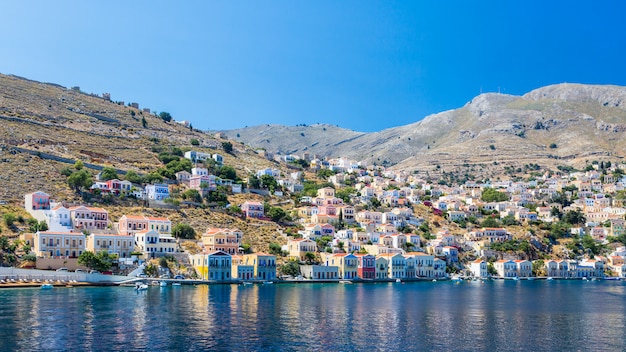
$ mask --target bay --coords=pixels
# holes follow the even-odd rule
[[[0,289],[0,351],[66,350],[137,351],[151,350],[194,351],[208,350],[217,351],[433,351],[447,350],[470,351],[626,351],[625,321],[626,307],[626,284],[622,282],[544,281],[521,281],[466,282],[462,283],[440,282],[357,284],[305,284],[180,286],[154,287],[138,292],[129,287],[56,288],[51,290],[31,289]]]

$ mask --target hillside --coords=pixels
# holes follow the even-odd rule
[[[176,147],[183,151],[192,149],[191,140],[197,139],[200,146],[193,146],[194,150],[212,153],[218,153],[224,157],[224,164],[234,167],[238,177],[245,179],[251,171],[269,167],[287,170],[277,163],[266,160],[239,143],[233,143],[233,151],[226,154],[221,144],[228,141],[172,121],[166,122],[155,114],[128,106],[121,102],[109,101],[97,96],[52,84],[38,82],[14,76],[0,75],[0,182],[0,200],[13,205],[12,209],[23,207],[24,194],[40,190],[49,194],[56,200],[77,204],[83,202],[68,185],[61,171],[80,159],[89,168],[92,175],[97,174],[97,168],[108,166],[115,168],[121,173],[131,170],[144,175],[164,166],[158,158],[158,153]],[[197,232],[203,232],[210,226],[238,226],[247,233],[246,242],[264,249],[270,241],[279,240],[275,226],[257,226],[219,212],[201,209],[157,210],[141,207],[138,203],[127,202],[108,207],[115,222],[122,214],[158,213],[171,218],[174,223],[181,221],[192,225]],[[142,123],[142,117],[146,122],[146,127]]]
[[[463,164],[485,167],[495,161],[512,166],[519,166],[533,162],[547,167],[556,163],[579,165],[589,158],[608,157],[622,157],[626,151],[626,141],[621,137],[626,129],[626,87],[571,84],[559,84],[538,89],[522,96],[489,93],[478,96],[460,108],[429,116],[418,122],[373,133],[359,133],[331,126],[258,126],[226,131],[227,136],[252,146],[259,147],[275,152],[300,154],[305,151],[322,156],[345,156],[382,165],[394,165],[395,169],[435,171],[435,165],[457,168]],[[270,129],[280,134],[280,138],[273,138]]]

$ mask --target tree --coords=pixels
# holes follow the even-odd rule
[[[285,263],[279,267],[279,271],[284,275],[296,276],[300,274],[300,270],[298,262],[295,260],[290,260]]]
[[[164,122],[170,122],[172,120],[172,116],[167,112],[161,112],[160,111],[159,116]]]
[[[87,170],[81,169],[68,177],[67,182],[69,186],[75,190],[78,194],[82,189],[86,189],[90,188],[93,184],[93,179],[91,174]]]
[[[17,218],[15,214],[11,213],[6,213],[3,215],[3,219],[4,221],[6,226],[10,228],[11,227],[12,227]]]
[[[369,201],[370,205],[375,209],[381,206],[381,203],[379,199],[375,197],[371,197]]]
[[[145,117],[142,116],[141,123],[143,128],[147,128],[147,119],[146,121]]]
[[[311,252],[306,252],[304,256],[305,259],[308,264],[310,264],[315,261],[316,257],[315,253]]]
[[[493,276],[497,276],[498,274],[498,273],[493,264],[494,263],[488,263],[487,270],[488,274]]]
[[[191,226],[187,224],[179,223],[172,227],[172,235],[177,238],[190,239],[195,239],[196,235],[195,231]]]
[[[225,165],[226,166],[222,166],[219,170],[218,175],[220,178],[225,179],[236,180],[237,178],[236,170],[231,166]]]
[[[111,261],[112,259],[109,254],[105,251],[96,254],[90,251],[84,251],[78,258],[78,264],[82,265],[91,269],[101,271],[106,271],[110,269],[112,265]]]
[[[321,169],[317,172],[317,176],[319,179],[326,180],[331,176],[335,174],[335,172],[329,169]]]
[[[182,193],[182,198],[193,202],[198,202],[198,203],[202,202],[202,197],[198,190],[194,189],[189,189]]]
[[[491,228],[500,227],[500,225],[498,221],[495,218],[491,217],[487,217],[486,219],[481,222],[480,226],[484,228]]]
[[[231,142],[222,142],[222,147],[224,151],[225,152],[231,154],[233,150],[233,146]]]
[[[131,170],[127,172],[124,178],[125,180],[130,182],[139,184],[143,181],[141,176],[136,173],[136,172]]]
[[[281,207],[271,207],[267,214],[273,221],[278,222],[285,218],[287,214],[286,213]]]
[[[49,228],[45,220],[41,220],[38,224],[38,231],[47,231]]]
[[[498,191],[492,188],[486,188],[483,192],[480,199],[486,202],[499,202],[508,200],[509,198],[505,193],[501,192]]]
[[[114,168],[110,167],[104,167],[101,172],[100,174],[100,178],[103,182],[104,181],[115,179],[118,179],[119,177],[116,170]]]
[[[349,203],[350,201],[350,196],[356,193],[355,189],[351,187],[346,187],[336,191],[336,197],[342,199],[345,203]]]
[[[261,185],[261,182],[259,178],[255,175],[251,175],[248,179],[248,187],[252,189],[259,189]]]
[[[161,182],[163,181],[163,176],[155,172],[152,172],[150,173],[144,177],[144,182],[148,183]]]
[[[84,167],[84,163],[81,161],[79,160],[75,162],[74,167],[77,170],[82,170]]]
[[[194,138],[195,139],[191,139],[190,142],[190,144],[193,146],[199,146],[200,144],[199,140]]]
[[[546,276],[545,263],[543,260],[536,260],[532,262],[532,272],[534,276]]]
[[[576,224],[581,224],[585,222],[586,220],[584,213],[579,209],[575,209],[577,210],[571,210],[566,213],[563,217],[563,221],[569,224],[575,225]]]
[[[273,242],[274,243],[270,243],[269,248],[270,255],[271,254],[278,256],[278,255],[282,255],[282,250],[281,246],[277,243]]]
[[[270,190],[272,192],[276,189],[278,188],[278,183],[274,177],[270,175],[262,175],[260,178],[263,188]]]

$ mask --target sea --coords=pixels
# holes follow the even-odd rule
[[[84,287],[43,289],[35,288],[0,289],[0,351],[335,351],[626,351],[626,283],[619,281],[583,281],[559,280],[507,281],[497,280],[483,282],[431,282],[346,284],[336,283],[308,283],[237,285],[155,286],[139,292],[132,287]]]

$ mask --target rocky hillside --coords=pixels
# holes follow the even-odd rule
[[[24,193],[41,190],[60,198],[71,195],[71,191],[64,182],[65,178],[58,172],[69,165],[66,161],[80,160],[97,167],[110,166],[122,171],[132,170],[144,175],[163,165],[158,159],[158,152],[173,147],[188,150],[192,148],[191,142],[194,138],[200,144],[193,149],[223,155],[226,164],[234,167],[240,177],[245,178],[251,170],[272,166],[279,167],[238,143],[233,143],[233,153],[229,154],[221,150],[224,140],[173,121],[166,122],[155,114],[117,102],[53,84],[37,82],[13,76],[0,75],[0,177],[3,186],[0,190],[0,200],[19,201]]]
[[[292,127],[267,125],[251,127],[225,132],[229,137],[253,146],[283,153],[301,153],[305,151],[323,156],[347,156],[408,170],[434,170],[435,165],[454,167],[465,164],[485,166],[495,161],[513,166],[528,163],[539,163],[543,166],[557,163],[580,164],[587,159],[605,156],[620,157],[626,153],[626,142],[622,137],[626,127],[626,87],[571,84],[559,84],[538,89],[522,96],[489,93],[478,96],[461,108],[429,116],[418,122],[373,133],[359,133],[327,125],[299,126]]]

